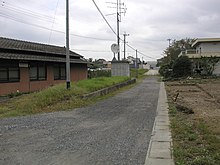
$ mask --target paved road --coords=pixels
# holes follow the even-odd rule
[[[23,117],[4,119],[0,119],[0,164],[8,165],[15,164],[28,165],[32,164],[41,165],[47,164],[54,165],[58,164],[73,165],[103,165],[107,164],[124,165],[133,165],[144,164],[155,116],[157,105],[159,89],[159,84],[156,78],[147,78],[140,84],[128,90],[108,99],[100,101],[94,105],[67,112],[60,112]]]
[[[152,69],[150,70],[146,73],[145,74],[150,76],[154,76],[159,74],[158,70],[156,69]]]

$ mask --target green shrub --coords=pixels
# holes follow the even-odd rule
[[[188,57],[186,56],[182,56],[178,58],[174,61],[172,68],[172,77],[177,78],[191,76],[192,74],[192,63]]]
[[[168,64],[164,64],[160,67],[159,71],[160,75],[164,77],[164,78],[168,78],[171,77],[172,73],[172,71],[170,63],[166,63]]]
[[[111,77],[111,71],[109,70],[93,70],[95,71],[89,70],[88,73],[88,78],[90,78],[91,80],[91,78],[106,77]]]

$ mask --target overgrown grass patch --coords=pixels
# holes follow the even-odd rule
[[[123,77],[104,77],[92,79],[79,81],[77,84],[77,86],[84,89],[88,92],[92,92],[100,89],[114,85],[120,82],[126,81],[127,80],[131,78],[125,77],[121,76]]]
[[[67,110],[75,108],[84,106],[89,104],[92,102],[89,100],[82,100],[81,97],[84,94],[94,91],[117,84],[125,81],[130,79],[127,77],[107,77],[103,78],[99,78],[84,80],[80,81],[76,83],[71,83],[71,89],[69,90],[66,89],[66,84],[61,84],[53,86],[41,91],[28,94],[20,96],[9,101],[4,103],[0,103],[0,117],[20,116],[39,113],[45,112],[49,112],[63,110]]]
[[[197,119],[193,118],[190,114],[185,114],[176,110],[174,104],[170,103],[170,112],[171,126],[173,142],[174,156],[176,165],[215,165],[220,164],[220,142],[219,135],[214,134],[208,127],[204,120],[199,118]]]

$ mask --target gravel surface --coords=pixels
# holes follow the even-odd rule
[[[128,90],[108,99],[100,101],[93,105],[83,108],[76,109],[72,111],[64,112],[59,112],[44,114],[22,117],[4,119],[0,119],[0,164],[9,165],[13,164],[22,165],[45,165],[43,164],[58,165],[62,164],[65,165],[104,165],[108,164],[123,165],[135,165],[144,164],[153,125],[155,117],[159,91],[159,83],[155,77],[145,79],[142,83]]]

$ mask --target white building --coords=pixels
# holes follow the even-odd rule
[[[189,57],[191,59],[195,61],[195,59],[198,59],[202,57],[211,57],[209,58],[215,57],[219,57],[220,59],[220,38],[200,38],[196,40],[192,45],[195,49],[191,50],[186,50],[181,52],[179,56],[185,55]],[[220,61],[215,67],[213,74],[220,75]],[[200,64],[197,64],[197,68],[198,66]]]

